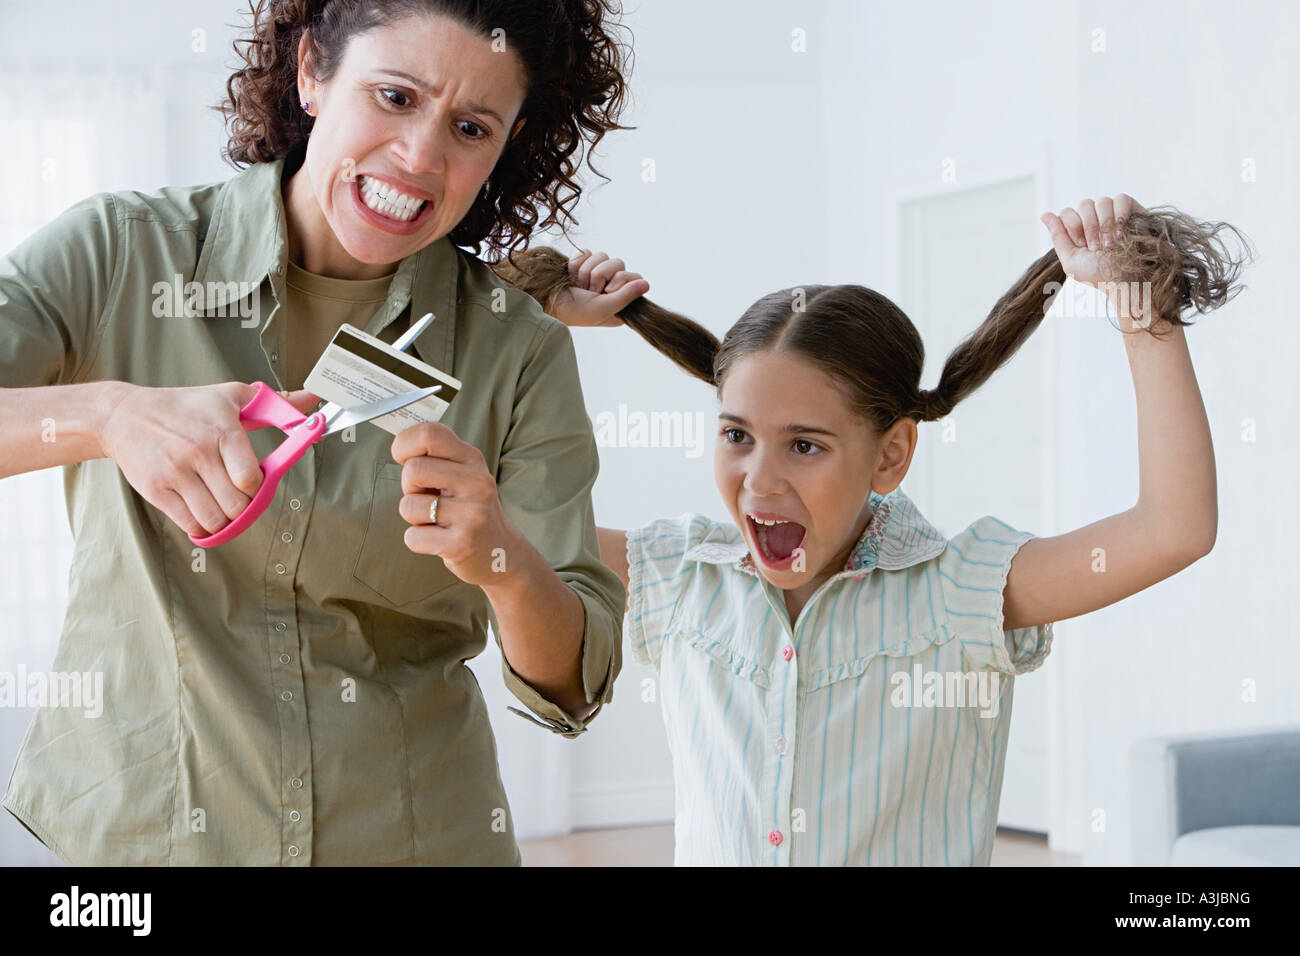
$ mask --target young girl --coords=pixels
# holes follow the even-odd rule
[[[715,479],[735,526],[690,513],[625,532],[600,530],[602,558],[628,585],[627,631],[635,659],[656,668],[675,771],[677,864],[989,864],[1010,721],[1013,677],[1040,667],[1050,650],[1053,622],[1102,608],[1168,578],[1210,551],[1217,531],[1216,476],[1209,429],[1179,318],[1191,306],[1204,313],[1229,299],[1239,267],[1216,237],[1225,224],[1200,223],[1170,209],[1147,211],[1123,194],[1043,217],[1054,242],[948,359],[936,389],[919,388],[924,353],[918,330],[890,300],[863,287],[813,285],[771,293],[754,303],[718,345],[707,332],[680,317],[625,308],[622,317],[685,368],[717,386],[720,403]],[[1134,507],[1066,534],[1041,539],[987,515],[947,540],[901,490],[917,441],[917,422],[943,418],[1002,366],[1037,327],[1066,274],[1107,291],[1120,315],[1138,402],[1140,495]],[[641,280],[618,261],[583,253],[568,265],[539,249],[514,277],[570,324],[583,324],[591,298]],[[1105,553],[1105,573],[1096,573],[1098,548]]]

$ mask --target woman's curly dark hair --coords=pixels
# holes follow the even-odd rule
[[[487,39],[500,27],[527,74],[528,91],[519,115],[527,122],[507,144],[487,184],[461,222],[449,233],[452,242],[479,254],[481,243],[500,255],[526,247],[533,231],[557,225],[563,231],[578,221],[571,212],[582,191],[576,179],[585,152],[588,167],[605,179],[591,163],[591,152],[609,130],[630,128],[618,124],[628,93],[625,73],[631,69],[631,47],[612,36],[620,10],[616,0],[251,0],[251,35],[235,41],[234,48],[244,65],[226,81],[227,100],[215,107],[227,120],[230,136],[222,157],[236,167],[283,158],[304,147],[314,119],[300,108],[297,91],[297,50],[304,29],[315,78],[323,83],[334,75],[351,37],[411,14],[444,14]]]

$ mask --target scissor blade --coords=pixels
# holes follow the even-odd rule
[[[405,352],[412,342],[433,322],[435,317],[433,313],[427,313],[404,333],[394,342],[394,348]]]
[[[391,413],[430,396],[442,389],[440,384],[416,391],[407,392],[374,402],[352,408],[344,411],[331,421],[327,414],[327,419],[330,423],[324,435],[330,435],[347,428]]]

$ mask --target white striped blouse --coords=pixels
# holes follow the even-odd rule
[[[1052,624],[1003,631],[1002,594],[1013,555],[1031,536],[987,515],[948,541],[899,488],[887,496],[871,493],[873,517],[845,568],[814,592],[792,627],[782,594],[757,573],[740,530],[695,513],[656,521],[628,532],[629,589],[628,635],[634,659],[656,668],[674,770],[676,865],[988,865],[1002,783],[1015,675],[1040,667],[1051,647]]]

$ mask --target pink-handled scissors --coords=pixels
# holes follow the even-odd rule
[[[240,410],[240,419],[248,431],[271,426],[278,427],[288,436],[260,465],[264,480],[242,513],[222,529],[206,537],[188,536],[195,544],[204,547],[220,545],[236,537],[249,527],[265,510],[274,494],[282,477],[305,453],[307,448],[330,434],[391,413],[431,395],[441,389],[440,385],[404,393],[347,410],[331,402],[307,417],[277,392],[262,382],[257,382],[257,395]]]

